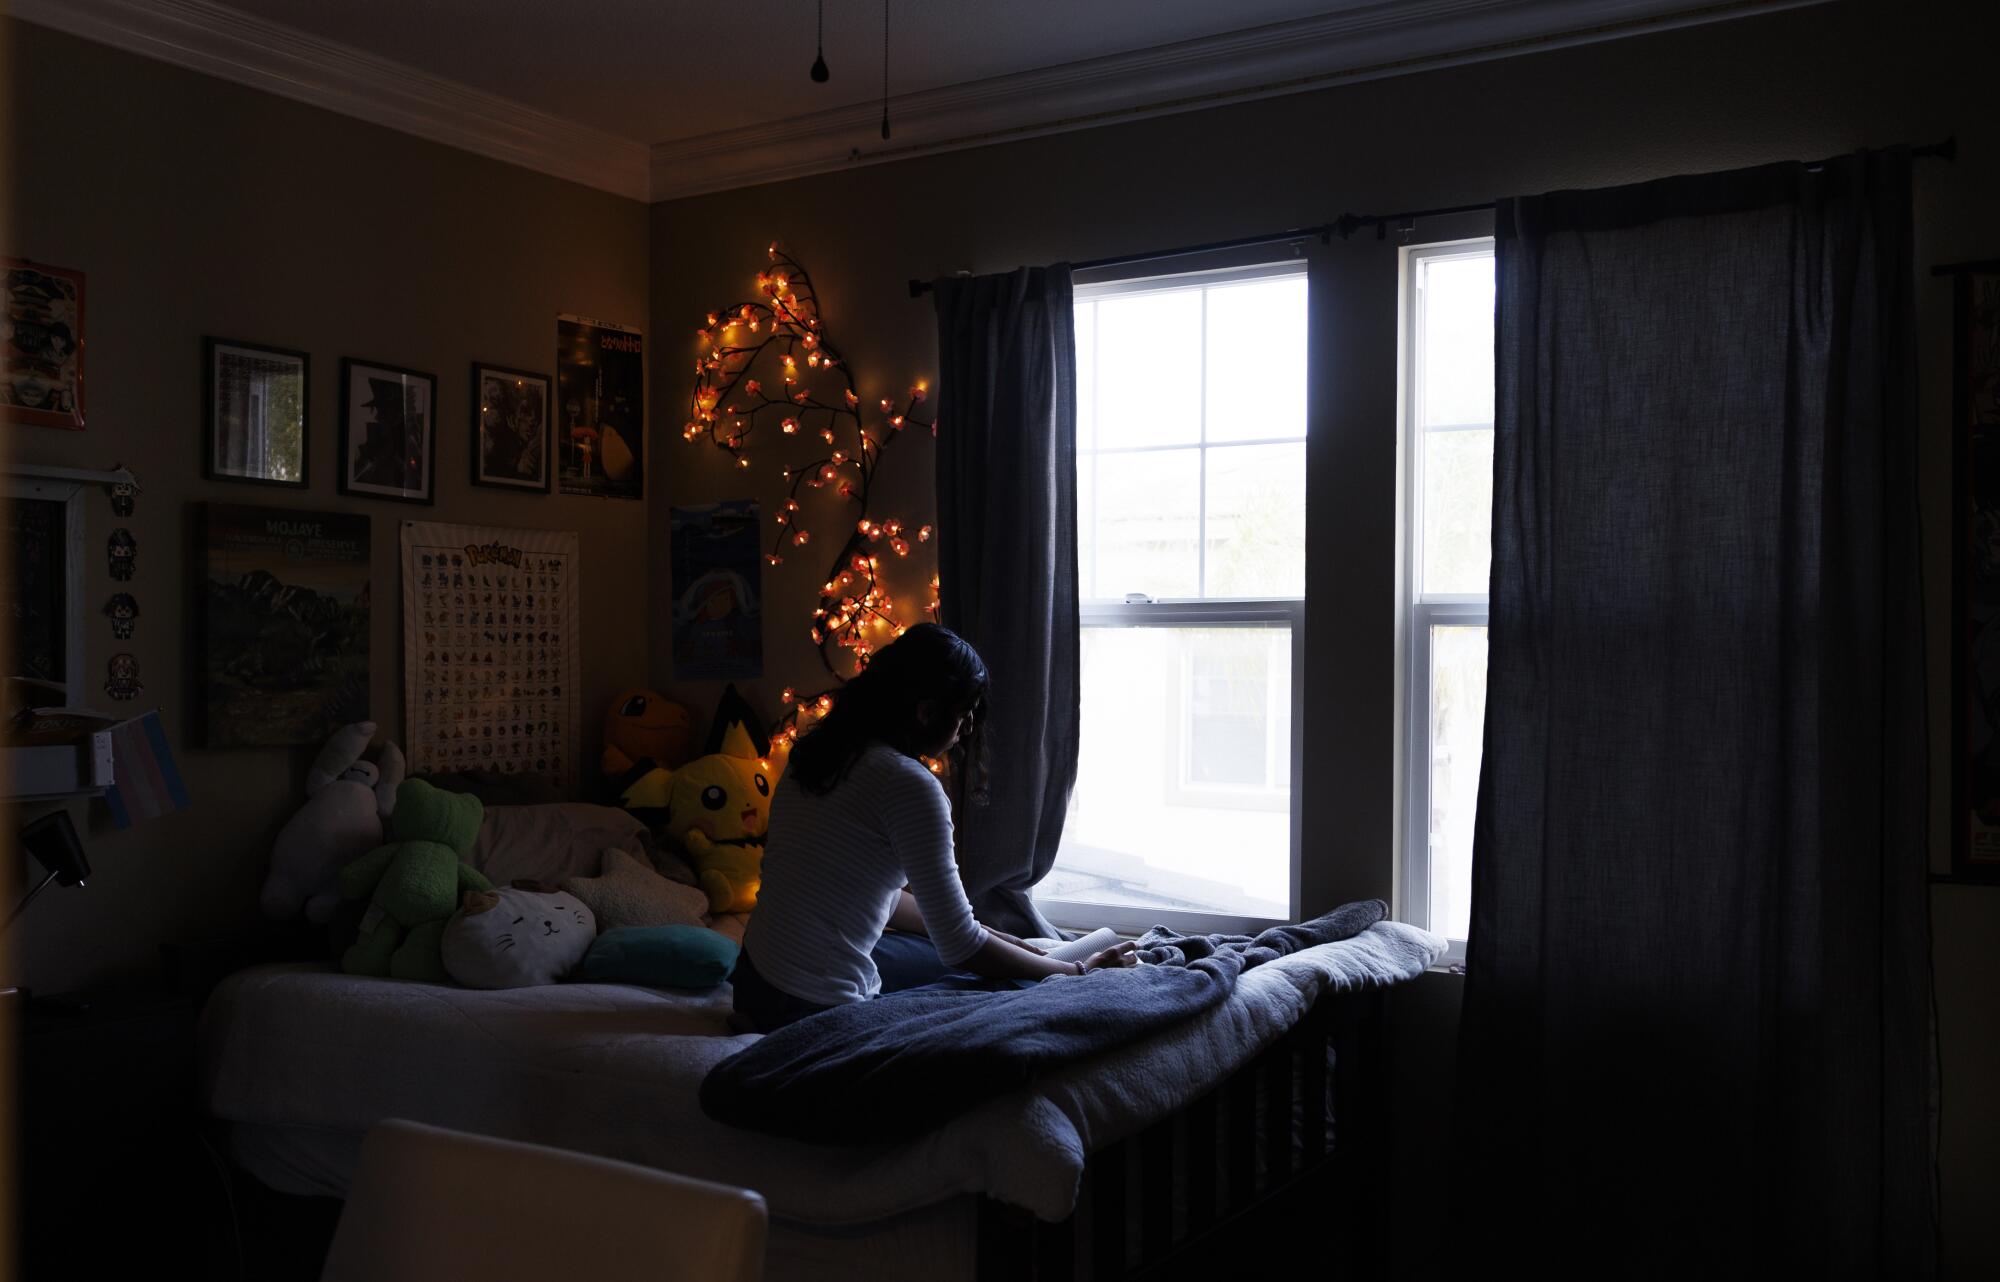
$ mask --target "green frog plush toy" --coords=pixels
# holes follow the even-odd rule
[[[397,789],[391,832],[395,840],[344,866],[338,876],[341,893],[350,900],[370,896],[370,905],[361,923],[359,938],[342,956],[342,969],[348,973],[391,977],[434,983],[451,983],[441,959],[441,937],[465,890],[490,891],[490,881],[461,859],[477,838],[483,819],[483,804],[474,796],[443,791],[421,780],[406,779]]]

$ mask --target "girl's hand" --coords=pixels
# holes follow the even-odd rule
[[[1082,964],[1083,972],[1099,969],[1128,968],[1140,965],[1141,961],[1137,954],[1136,941],[1126,940],[1090,956]]]
[[[1016,947],[1035,955],[1041,956],[1047,954],[1044,950],[1017,937],[989,926],[986,928],[989,934]]]

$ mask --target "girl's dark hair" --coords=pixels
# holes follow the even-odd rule
[[[869,743],[879,742],[904,752],[915,724],[917,704],[926,698],[935,701],[942,716],[970,706],[974,712],[974,733],[954,750],[951,774],[959,781],[972,774],[978,787],[980,735],[989,683],[987,669],[975,649],[955,633],[935,624],[919,623],[875,654],[867,667],[834,694],[832,711],[794,745],[786,770],[809,792],[823,795],[843,779]]]

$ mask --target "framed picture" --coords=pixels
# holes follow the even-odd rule
[[[351,358],[342,358],[340,430],[340,488],[341,493],[430,504],[435,500],[436,408],[436,378],[428,373]]]
[[[1955,516],[1954,667],[1957,692],[1954,776],[1955,837],[1951,876],[1961,880],[2000,881],[2000,260],[1938,269],[1954,277],[1954,442]]]
[[[552,489],[552,436],[549,416],[551,380],[545,375],[475,362],[471,368],[472,444],[471,480],[474,484],[544,493]]]
[[[299,488],[308,486],[309,447],[307,422],[309,358],[306,353],[210,336],[204,340],[204,476],[209,479],[234,480]]]
[[[209,748],[320,744],[338,727],[368,717],[371,517],[365,515],[208,503],[201,505],[201,746]]]
[[[84,276],[81,272],[9,257],[0,260],[5,269],[4,299],[5,339],[0,348],[0,412],[10,421],[74,430],[85,428],[83,366],[84,330]]]

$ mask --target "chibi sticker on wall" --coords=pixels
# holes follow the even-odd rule
[[[115,700],[128,701],[135,698],[144,689],[139,680],[139,672],[136,657],[129,653],[118,653],[109,660],[105,688],[108,695]]]
[[[136,565],[137,541],[128,529],[120,526],[111,533],[107,544],[108,566],[110,577],[119,581],[128,581],[132,578]]]
[[[135,496],[141,488],[135,479],[129,479],[129,472],[128,479],[110,483],[107,487],[114,515],[122,519],[131,517],[135,509]],[[114,471],[119,470],[119,465],[114,465]]]
[[[112,595],[106,602],[102,611],[109,620],[115,640],[126,640],[133,636],[140,613],[139,605],[131,594],[122,592]]]

